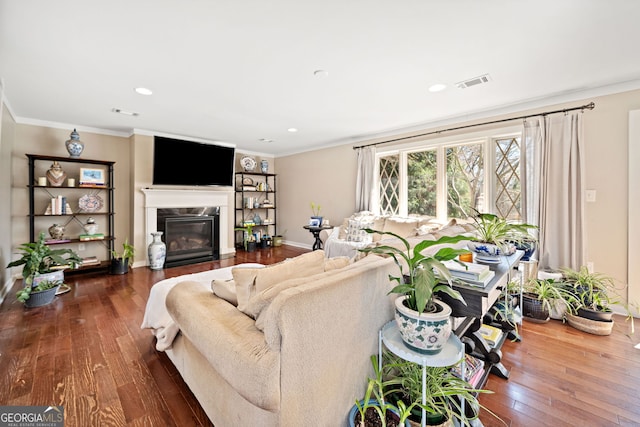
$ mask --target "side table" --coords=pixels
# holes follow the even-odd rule
[[[303,226],[303,228],[311,232],[315,240],[312,248],[315,252],[315,250],[323,249],[323,245],[322,241],[319,236],[321,231],[327,229],[331,229],[334,227],[330,226],[314,226],[307,225]]]
[[[461,341],[453,332],[440,353],[433,355],[426,355],[410,349],[404,345],[402,338],[396,324],[394,319],[383,326],[379,333],[379,353],[378,357],[379,369],[382,370],[382,343],[386,346],[389,351],[401,358],[408,361],[420,364],[422,368],[422,403],[426,405],[426,367],[441,367],[452,366],[459,362],[461,363],[461,372],[463,379],[466,374],[464,346]],[[425,427],[426,423],[426,410],[422,407],[422,415],[421,426]],[[461,417],[465,416],[464,402],[462,402],[462,412]]]

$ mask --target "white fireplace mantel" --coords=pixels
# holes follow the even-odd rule
[[[230,205],[233,195],[233,191],[229,190],[172,189],[161,189],[143,188],[142,191],[145,196],[145,226],[146,244],[151,243],[152,239],[151,233],[157,231],[157,209],[162,208],[216,207],[220,207],[220,255],[234,253],[233,245],[229,245],[230,230],[233,229],[233,219],[230,214]]]

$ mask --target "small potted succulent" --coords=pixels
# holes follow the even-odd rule
[[[406,346],[424,354],[439,354],[451,333],[450,317],[452,312],[451,307],[436,298],[436,293],[443,292],[453,299],[465,303],[462,295],[452,288],[451,274],[443,262],[456,259],[460,254],[469,253],[467,249],[456,249],[451,246],[470,238],[466,236],[444,236],[436,240],[423,240],[412,248],[406,239],[392,232],[382,232],[365,228],[366,233],[377,233],[394,237],[403,243],[404,250],[393,246],[383,245],[361,249],[360,252],[389,256],[393,258],[400,271],[400,276],[389,276],[390,280],[398,284],[389,292],[401,295],[395,301],[395,319]],[[431,255],[434,246],[441,248]]]

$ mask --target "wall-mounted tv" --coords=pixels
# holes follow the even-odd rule
[[[218,186],[233,186],[233,181],[235,154],[235,148],[231,147],[176,139],[158,136],[154,136],[153,185]]]

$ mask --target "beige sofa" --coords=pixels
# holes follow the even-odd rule
[[[224,294],[224,288],[237,287],[238,307],[218,296],[198,282],[191,280],[176,283],[166,295],[166,308],[180,330],[166,352],[216,427],[234,426],[344,426],[348,411],[363,394],[367,377],[371,375],[370,355],[377,353],[379,329],[393,317],[392,301],[395,296],[387,294],[391,287],[388,276],[396,270],[392,260],[371,255],[342,267],[333,260],[325,260],[322,251],[316,251],[275,266],[268,266],[262,269],[233,269],[235,283],[214,281],[214,291],[233,302],[233,297]],[[240,281],[251,283],[241,291]],[[316,264],[319,259],[324,264],[320,270]],[[296,265],[303,256],[306,263]],[[326,263],[335,263],[330,269]]]
[[[367,211],[362,211],[345,218],[342,224],[330,230],[323,231],[320,236],[323,242],[325,254],[328,258],[343,256],[356,259],[360,256],[359,250],[367,247],[379,245],[387,245],[397,246],[402,243],[392,236],[379,234],[368,234],[361,229],[370,228],[378,231],[394,233],[406,239],[411,247],[423,240],[434,240],[443,236],[452,236],[462,234],[472,235],[475,229],[473,224],[454,219],[445,224],[431,217],[425,216],[402,217],[396,216],[379,216]],[[466,242],[459,244],[460,248],[465,246]]]

